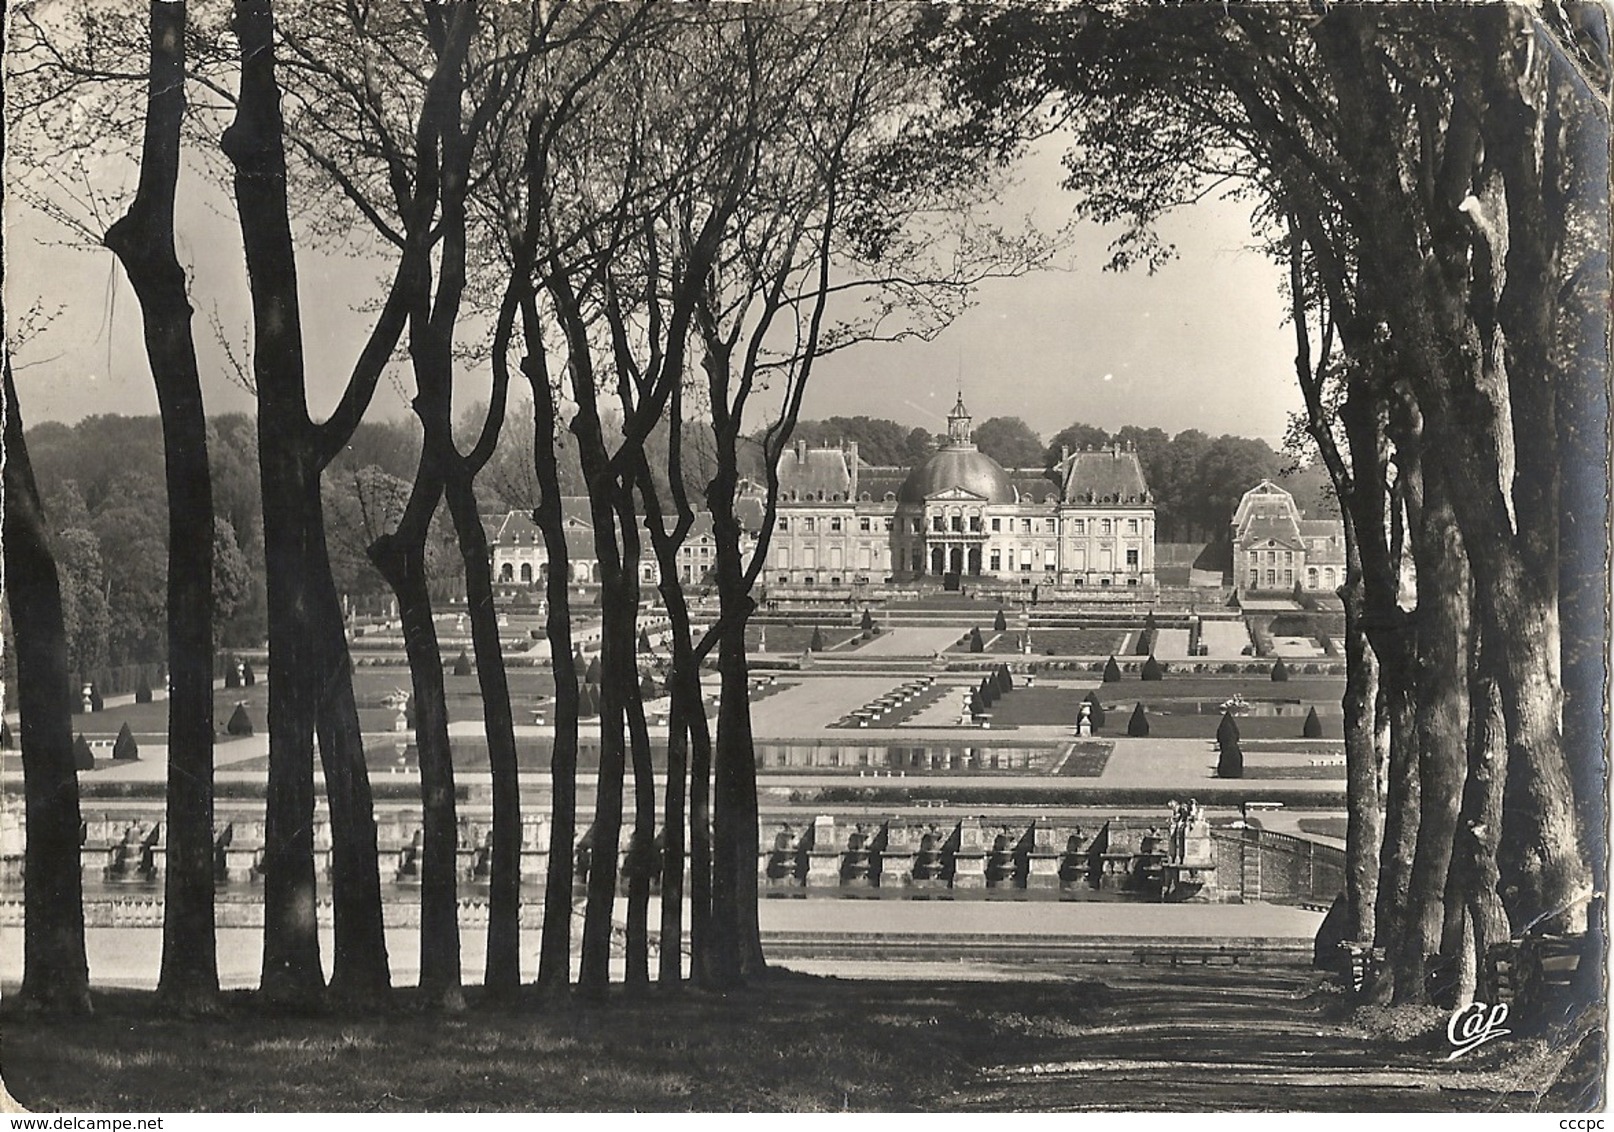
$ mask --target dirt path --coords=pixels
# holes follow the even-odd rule
[[[1510,1080],[1506,1073],[1481,1073],[1445,1060],[1445,1051],[1387,1044],[1324,1019],[1309,992],[1318,980],[1304,968],[1146,968],[1120,974],[1110,966],[1101,977],[1110,987],[1097,1017],[1064,1035],[1036,1043],[1034,1061],[1022,1055],[987,1069],[968,1087],[938,1101],[939,1107],[983,1111],[1444,1111],[1533,1110],[1541,1105],[1529,1080]]]

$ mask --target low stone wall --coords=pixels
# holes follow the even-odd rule
[[[1336,848],[1258,829],[1205,828],[1202,841],[1172,846],[1167,822],[1141,819],[1094,821],[967,818],[873,817],[821,814],[809,819],[764,820],[759,827],[758,879],[763,891],[783,895],[880,889],[918,896],[933,890],[997,890],[1072,896],[1101,891],[1159,900],[1328,904],[1344,885],[1344,854]],[[87,887],[132,925],[151,913],[146,905],[159,898],[166,863],[160,814],[143,817],[91,817],[80,858]],[[239,819],[220,829],[214,853],[221,907],[253,892],[261,882],[263,820]],[[401,811],[377,815],[382,883],[406,889],[418,882],[422,836],[417,813]],[[471,894],[488,880],[491,848],[485,827],[467,819],[460,826],[458,876]],[[521,883],[540,887],[548,877],[551,848],[547,820],[533,815],[524,821],[520,867]],[[0,840],[0,893],[21,895],[21,829],[11,827]],[[329,876],[331,850],[328,822],[316,823],[315,864],[318,875]],[[591,856],[583,830],[571,851],[579,885],[587,878]],[[616,874],[625,879],[626,844],[619,851]]]

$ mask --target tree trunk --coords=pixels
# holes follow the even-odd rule
[[[1442,955],[1457,974],[1441,1006],[1464,1006],[1479,993],[1478,978],[1490,947],[1508,939],[1508,922],[1498,892],[1497,850],[1502,828],[1502,806],[1507,764],[1506,730],[1494,654],[1487,655],[1483,623],[1488,616],[1482,603],[1476,602],[1476,622],[1468,637],[1469,710],[1467,744],[1467,767],[1447,884]],[[1483,988],[1484,1001],[1493,1001],[1494,988]]]
[[[1419,798],[1418,834],[1409,882],[1408,908],[1391,964],[1395,974],[1395,1002],[1429,1002],[1426,957],[1438,952],[1445,918],[1444,898],[1466,767],[1468,576],[1463,548],[1441,478],[1434,466],[1425,466],[1421,474],[1422,499],[1413,520],[1417,582],[1418,695],[1416,712]]]
[[[69,682],[67,644],[58,576],[31,467],[7,347],[1,342],[4,387],[3,548],[6,599],[9,605],[15,649],[25,801],[24,910],[22,1000],[52,1012],[77,1014],[90,1012],[80,857],[82,823],[73,751],[73,691]]]
[[[396,595],[411,677],[422,800],[422,844],[418,859],[420,883],[420,987],[452,1007],[460,1001],[461,976],[457,889],[458,837],[454,777],[449,739],[442,657],[433,619],[424,561],[424,539],[402,529],[375,540],[368,554]],[[435,506],[421,508],[428,516]]]
[[[541,492],[533,518],[544,539],[546,554],[546,632],[554,681],[553,725],[554,733],[550,767],[552,797],[548,861],[540,946],[538,986],[546,994],[567,989],[571,978],[571,932],[576,833],[579,679],[573,660],[568,581],[571,564],[566,540],[554,433],[555,399],[548,372],[534,295],[529,292],[522,295],[520,304],[526,352],[520,364],[534,397],[534,471]]]
[[[638,573],[642,556],[642,543],[630,485],[626,481],[616,484],[615,505],[622,536],[619,572],[623,591],[621,619],[622,644],[615,679],[621,691],[627,725],[634,783],[634,824],[627,855],[628,900],[625,981],[630,988],[643,990],[650,982],[648,947],[648,908],[653,867],[656,803],[650,740],[642,701],[637,660],[637,637],[640,588]]]
[[[324,608],[317,618],[324,640],[318,654],[321,672],[315,729],[326,786],[332,841],[330,868],[334,927],[333,960],[329,992],[338,1002],[370,1008],[385,1002],[390,992],[390,972],[382,913],[378,835],[358,713],[353,690],[351,662],[338,597],[323,544],[311,555],[307,579],[310,591]]]
[[[635,810],[634,828],[630,837],[625,868],[628,879],[626,985],[631,989],[644,990],[650,981],[648,938],[650,889],[655,869],[655,793],[649,734],[642,699],[636,694],[627,694],[624,698],[633,771]],[[677,953],[677,938],[672,941],[672,950]],[[663,949],[669,945],[663,939]]]
[[[689,756],[694,726],[692,716],[701,710],[697,665],[693,652],[687,602],[675,574],[676,558],[672,554],[660,556],[661,592],[668,615],[672,649],[672,668],[668,674],[669,714],[666,792],[664,802],[664,849],[661,891],[662,898],[660,983],[666,987],[683,981],[681,952],[686,843],[685,836],[687,785],[691,763]],[[696,673],[693,698],[689,688],[689,673]]]
[[[467,601],[488,745],[492,795],[492,848],[490,870],[487,952],[484,987],[494,993],[513,991],[520,986],[520,855],[522,843],[519,772],[509,685],[503,657],[493,593],[490,551],[477,509],[473,485],[461,475],[453,475],[447,487],[447,498],[465,571]]]
[[[1347,939],[1368,942],[1375,937],[1375,911],[1383,827],[1379,757],[1374,738],[1374,710],[1378,678],[1376,661],[1362,626],[1362,585],[1359,568],[1348,571],[1348,581],[1341,591],[1345,614],[1344,650],[1346,659],[1346,687],[1342,698],[1343,730],[1347,772],[1346,898],[1349,919]]]
[[[174,206],[180,161],[180,127],[185,111],[185,3],[156,1],[150,5],[150,70],[140,179],[136,197],[127,213],[109,228],[103,240],[121,261],[141,306],[146,352],[156,386],[163,430],[168,519],[167,656],[170,685],[168,737],[166,850],[163,945],[157,994],[166,1004],[183,1009],[210,1009],[216,1004],[218,981],[214,918],[213,847],[213,510],[207,432],[185,277],[174,248]]]
[[[600,691],[600,733],[595,811],[585,914],[579,989],[592,997],[603,997],[609,985],[609,965],[621,834],[626,756],[625,744],[624,681],[623,644],[626,638],[630,658],[634,618],[622,580],[614,549],[600,549],[615,543],[613,513],[608,497],[593,502],[595,550],[601,555],[602,591],[601,669],[604,679]],[[609,494],[609,489],[591,481],[591,493]]]
[[[1388,956],[1396,953],[1396,942],[1403,934],[1408,913],[1411,873],[1418,835],[1419,795],[1414,658],[1408,633],[1394,630],[1374,638],[1375,653],[1380,663],[1380,685],[1389,722],[1389,751],[1384,828],[1375,917],[1375,946],[1384,948]],[[1394,989],[1393,972],[1384,971],[1371,990],[1371,997],[1388,1001]]]
[[[317,477],[300,472],[294,447],[271,423],[273,415],[260,410],[260,461],[264,498],[264,528],[270,672],[268,702],[269,762],[266,792],[266,817],[262,867],[265,911],[263,972],[259,991],[273,1004],[299,1010],[315,1007],[325,989],[317,931],[316,886],[313,854],[314,784],[314,729],[318,703],[309,679],[317,663],[304,614],[310,605],[304,548],[308,532],[300,518],[317,501]]]
[[[313,743],[317,698],[311,684],[314,672],[306,572],[311,535],[309,516],[319,516],[318,469],[304,399],[305,385],[294,249],[290,231],[279,90],[276,78],[271,0],[237,0],[234,27],[241,49],[241,78],[235,120],[223,136],[223,149],[235,168],[234,189],[242,230],[255,327],[254,371],[259,401],[258,432],[263,511],[269,640],[269,760],[263,864],[265,917],[261,995],[271,1003],[296,1010],[316,1007],[325,989],[318,942],[313,847]]]
[[[718,583],[723,627],[718,647],[721,688],[715,757],[712,906],[714,980],[719,987],[735,986],[766,969],[757,917],[758,820],[754,744],[751,728],[745,631],[752,600],[743,585],[738,539],[738,526],[731,514],[715,520]]]

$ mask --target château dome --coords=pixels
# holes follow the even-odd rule
[[[922,504],[926,499],[951,490],[963,491],[991,503],[1006,504],[1016,502],[1016,493],[1007,473],[995,460],[978,450],[973,442],[969,427],[970,416],[960,397],[948,419],[949,429],[946,441],[936,452],[912,469],[899,490],[898,499],[901,503]]]

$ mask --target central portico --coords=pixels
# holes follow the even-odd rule
[[[856,444],[824,449],[800,445],[786,452],[779,465],[780,504],[765,577],[774,584],[812,586],[926,580],[954,588],[971,577],[1054,587],[1153,586],[1153,505],[1135,453],[1118,447],[1063,455],[1054,468],[1006,470],[975,445],[971,414],[959,394],[936,450],[911,470],[873,467],[859,461]]]

